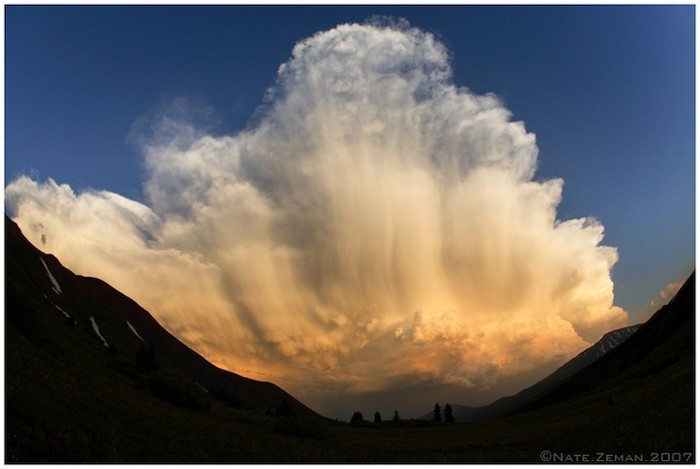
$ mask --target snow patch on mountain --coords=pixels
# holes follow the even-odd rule
[[[126,322],[128,326],[131,330],[141,341],[145,343],[145,340],[142,338],[131,324],[129,321],[126,321]]]
[[[54,304],[54,307],[62,313],[68,318],[72,317],[65,311],[57,305]]]
[[[52,284],[52,288],[55,293],[60,294],[61,294],[62,291],[60,286],[55,278],[52,274],[44,260],[41,257],[39,258],[44,267],[49,278]]]
[[[606,334],[593,346],[584,352],[594,357],[594,360],[596,360],[618,346],[630,337],[641,325],[641,324],[618,329],[610,332]]]
[[[92,324],[93,329],[100,339],[102,340],[105,347],[109,347],[109,345],[101,333],[99,327],[96,322],[93,316],[90,316],[89,318]]]

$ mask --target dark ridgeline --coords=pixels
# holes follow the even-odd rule
[[[670,302],[659,310],[623,343],[568,379],[519,410],[523,411],[553,404],[607,386],[612,388],[609,400],[611,406],[617,405],[619,400],[614,391],[615,384],[625,379],[637,380],[649,377],[690,355],[694,358],[695,336],[695,272],[693,272]]]
[[[645,323],[614,330],[606,334],[595,344],[542,380],[512,396],[501,398],[488,405],[480,407],[454,406],[453,414],[456,420],[474,422],[491,420],[532,410],[553,404],[603,388],[610,387],[607,401],[610,407],[618,405],[620,400],[615,389],[617,383],[625,379],[643,379],[684,359],[693,359],[695,318],[695,271],[667,305],[663,306]],[[432,413],[426,414],[421,419],[437,421],[437,403]]]
[[[51,310],[66,321],[70,321],[80,341],[91,343],[98,351],[104,344],[96,334],[92,321],[98,326],[101,335],[107,340],[112,367],[126,374],[155,371],[180,374],[188,377],[202,387],[231,401],[235,401],[262,412],[268,407],[277,408],[282,404],[284,413],[299,412],[310,415],[317,414],[273,383],[256,381],[216,367],[165,330],[151,315],[134,301],[99,279],[76,275],[62,266],[54,256],[42,253],[27,241],[16,224],[6,217],[5,221],[6,247],[6,323],[38,341],[46,341],[45,346],[65,340],[42,313]],[[41,260],[62,289],[60,293],[56,292]]]
[[[579,372],[628,339],[642,324],[638,324],[611,331],[605,334],[596,344],[585,350],[549,375],[533,385],[520,391],[514,395],[500,398],[487,405],[478,407],[473,407],[454,405],[453,415],[456,421],[481,421],[505,416],[518,410],[540,398],[560,384],[566,381]],[[431,418],[427,414],[424,418]]]
[[[453,404],[437,405],[425,420],[402,420],[396,410],[391,420],[384,420],[376,411],[373,424],[356,411],[348,424],[325,420],[275,385],[251,380],[215,367],[164,330],[144,309],[100,280],[78,276],[61,266],[57,259],[32,247],[14,223],[6,218],[6,428],[5,436],[6,462],[419,462],[540,462],[540,450],[640,452],[657,450],[688,463],[694,461],[694,324],[695,296],[694,273],[673,299],[637,330],[612,331],[603,338],[600,350],[588,350],[553,374],[557,382],[523,391],[528,399],[517,402],[510,397],[500,401],[499,415],[480,414],[481,423],[459,423],[462,407]]]

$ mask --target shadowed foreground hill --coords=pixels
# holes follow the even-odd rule
[[[130,433],[137,431],[150,414],[145,410],[152,399],[196,411],[209,411],[213,399],[220,400],[232,408],[245,410],[252,415],[264,415],[282,407],[288,412],[320,420],[319,416],[274,384],[251,380],[216,367],[167,332],[151,315],[132,300],[98,279],[79,276],[64,268],[55,257],[41,252],[27,241],[16,224],[5,217],[6,287],[6,444],[8,460],[90,460],[89,452],[82,452],[102,431]],[[133,428],[112,429],[112,422],[126,416],[132,417]],[[118,449],[106,447],[94,450],[100,454]],[[75,438],[83,439],[75,449]]]
[[[694,461],[694,289],[690,301],[686,290],[659,317],[674,318],[650,321],[645,338],[631,344],[640,359],[630,363],[624,354],[609,359],[610,367],[570,382],[531,411],[479,423],[437,424],[419,421],[348,424],[332,422],[318,416],[276,386],[247,379],[216,368],[167,333],[145,310],[101,281],[77,276],[27,242],[15,224],[6,219],[6,403],[5,442],[6,462],[538,462],[543,462],[542,453],[561,457],[587,453],[589,458],[606,457],[641,458],[631,462]],[[614,392],[616,405],[610,405],[609,396]]]
[[[455,421],[476,422],[506,416],[537,401],[558,385],[566,381],[619,345],[629,338],[641,325],[635,325],[615,330],[607,333],[595,344],[582,352],[542,380],[512,396],[503,397],[485,406],[473,407],[458,405],[453,405]],[[431,412],[423,416],[424,420],[430,420],[434,417]]]
[[[269,406],[278,406],[285,398],[301,412],[314,413],[274,384],[252,380],[216,367],[170,334],[145,310],[132,300],[99,279],[79,276],[64,268],[55,257],[40,252],[26,240],[15,223],[6,218],[7,322],[42,343],[45,348],[56,347],[60,350],[60,343],[67,340],[63,335],[70,331],[69,337],[76,339],[91,353],[109,358],[115,367],[127,372],[120,365],[142,359],[152,361],[151,366],[161,370],[184,374],[207,389],[223,390],[249,406],[264,410]],[[69,329],[59,329],[56,319]]]
[[[617,386],[623,386],[628,382],[641,382],[685,360],[691,362],[694,370],[695,336],[695,273],[694,271],[671,301],[657,312],[622,344],[557,386],[528,406],[523,407],[523,410],[538,408],[598,390],[607,389],[612,393],[611,400],[617,399],[614,393]]]

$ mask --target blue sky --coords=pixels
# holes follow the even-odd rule
[[[670,282],[681,281],[694,268],[695,246],[695,80],[695,7],[687,5],[656,7],[575,6],[563,7],[403,7],[114,7],[79,7],[7,6],[5,48],[6,184],[22,174],[69,184],[75,189],[106,189],[136,200],[144,200],[142,154],[129,138],[135,123],[163,104],[183,96],[213,111],[203,118],[214,134],[234,134],[249,123],[281,64],[289,58],[295,42],[340,23],[362,21],[375,14],[406,18],[412,25],[436,34],[451,52],[455,85],[467,87],[476,93],[495,93],[536,138],[540,151],[537,181],[559,176],[566,182],[558,213],[560,220],[594,215],[606,228],[605,244],[618,247],[620,259],[613,271],[617,304],[634,314]]]

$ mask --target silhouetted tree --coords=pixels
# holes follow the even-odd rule
[[[441,409],[438,403],[436,403],[434,409],[433,416],[433,420],[437,422],[442,422]]]
[[[395,422],[401,421],[400,420],[400,418],[397,410],[396,409],[392,420]]]
[[[446,404],[444,410],[444,418],[445,422],[453,422],[455,421],[452,408],[450,404]]]
[[[381,423],[382,421],[381,415],[379,411],[376,411],[374,415],[374,423]]]
[[[351,419],[351,423],[359,423],[363,421],[363,416],[361,412],[357,411],[355,412],[354,412]]]
[[[296,413],[291,404],[284,398],[281,403],[277,410],[276,414],[279,416],[290,417],[296,417]]]
[[[153,371],[158,369],[158,365],[156,360],[155,351],[153,345],[149,343],[143,343],[135,359],[135,364],[144,371],[148,372]]]
[[[211,401],[208,392],[189,377],[179,373],[159,371],[155,371],[145,376],[142,381],[145,388],[155,396],[162,400],[178,406],[198,411],[208,411],[211,407]]]
[[[237,399],[234,393],[228,391],[224,387],[214,388],[208,390],[213,396],[229,406],[236,408],[240,408],[244,406],[244,402]]]

